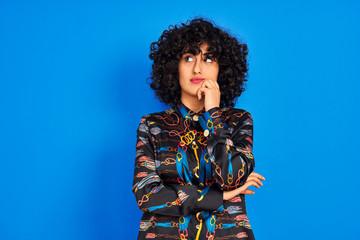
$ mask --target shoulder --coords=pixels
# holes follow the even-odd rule
[[[163,111],[150,113],[142,116],[141,119],[141,123],[150,122],[157,122],[162,119],[166,118],[170,115],[173,115],[175,112],[175,107],[171,107]]]

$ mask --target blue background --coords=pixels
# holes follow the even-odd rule
[[[0,8],[0,135],[0,239],[10,240],[136,239],[141,213],[131,192],[135,151],[136,129],[142,115],[163,110],[169,107],[158,102],[146,81],[150,73],[149,47],[170,24],[177,24],[195,16],[209,17],[248,44],[250,72],[247,91],[239,99],[236,107],[248,110],[254,118],[254,153],[257,171],[265,176],[264,186],[247,198],[248,215],[257,239],[354,239],[359,237],[359,140],[359,109],[360,4],[352,0],[332,1],[173,1],[64,1],[0,1]]]

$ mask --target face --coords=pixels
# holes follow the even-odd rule
[[[181,89],[181,98],[197,98],[197,93],[202,81],[205,79],[210,79],[214,81],[217,81],[219,70],[219,66],[217,62],[209,56],[207,54],[208,45],[203,43],[200,47],[201,53],[194,55],[190,53],[185,53],[182,57],[179,62],[178,68],[179,76],[179,81]]]

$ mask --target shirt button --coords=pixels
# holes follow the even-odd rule
[[[209,130],[207,128],[204,132],[204,135],[206,138],[209,134]]]
[[[194,115],[193,118],[194,121],[198,121],[199,117],[198,115]]]

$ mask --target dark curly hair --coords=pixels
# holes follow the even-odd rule
[[[226,31],[215,25],[212,21],[201,18],[196,18],[183,23],[179,26],[169,26],[169,30],[165,30],[160,37],[158,41],[151,44],[149,57],[153,62],[151,75],[148,79],[152,80],[150,86],[155,92],[156,97],[162,102],[169,105],[175,105],[180,102],[181,92],[179,81],[178,65],[181,58],[186,51],[196,55],[200,52],[200,46],[206,42],[209,46],[208,50],[219,65],[219,72],[217,81],[220,87],[221,94],[220,107],[233,107],[237,99],[245,89],[245,85],[248,75],[248,63],[247,61],[248,49],[246,44],[240,42]]]

